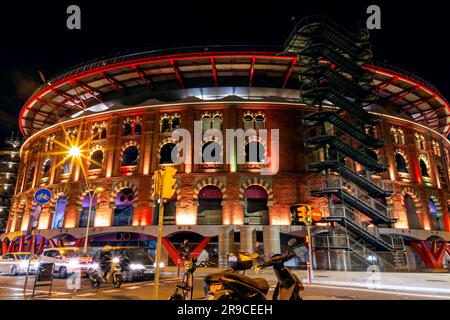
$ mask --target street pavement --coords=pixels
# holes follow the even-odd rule
[[[396,300],[441,299],[450,300],[450,274],[435,274],[431,273],[423,274],[412,273],[380,274],[374,278],[373,274],[369,274],[362,272],[345,272],[315,271],[313,285],[307,285],[306,271],[295,271],[304,282],[305,288],[303,295],[305,300]],[[146,300],[153,299],[153,293],[154,285],[153,281],[146,281],[126,282],[118,289],[105,285],[98,289],[92,288],[87,278],[81,278],[81,288],[76,291],[72,290],[73,286],[64,279],[55,278],[51,296],[48,296],[48,287],[37,287],[35,296],[31,296],[34,280],[34,275],[29,278],[26,295],[23,291],[25,276],[12,276],[5,274],[0,274],[0,299],[4,300],[43,299],[82,300]],[[177,284],[181,283],[181,275],[177,276],[176,268],[167,267],[162,273],[160,284],[159,299],[167,300],[174,291]],[[194,300],[204,300],[203,283],[204,276],[219,270],[211,268],[200,268],[195,272],[194,291]],[[265,270],[260,274],[256,274],[252,271],[246,271],[250,277],[263,277],[268,280],[270,286],[269,297],[270,297],[276,284],[276,278],[272,270]],[[386,287],[392,285],[394,289]],[[403,283],[403,287],[397,285]]]

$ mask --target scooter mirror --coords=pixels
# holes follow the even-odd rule
[[[297,240],[294,238],[293,238],[288,241],[288,245],[289,247],[293,247],[297,244]]]

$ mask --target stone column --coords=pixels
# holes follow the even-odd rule
[[[227,258],[229,253],[233,251],[234,243],[234,232],[232,227],[226,226],[220,226],[219,228],[218,239],[218,267],[221,268],[227,268],[228,266]]]
[[[263,232],[264,254],[267,259],[268,258],[275,254],[280,254],[281,252],[280,233],[280,227],[278,226],[264,226],[263,228]]]
[[[256,249],[256,231],[254,227],[248,226],[241,226],[240,229],[240,244],[241,250],[250,253],[254,253]]]

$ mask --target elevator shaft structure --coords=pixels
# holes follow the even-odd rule
[[[368,30],[362,29],[356,34],[350,32],[324,17],[308,17],[298,24],[285,44],[285,51],[297,54],[300,67],[301,102],[307,105],[318,106],[318,111],[304,116],[305,146],[313,154],[317,155],[312,161],[308,161],[307,171],[324,174],[321,186],[316,186],[309,191],[312,197],[327,197],[329,214],[324,220],[340,227],[333,230],[331,234],[349,237],[352,244],[348,249],[358,258],[360,263],[370,265],[382,259],[376,252],[387,252],[397,256],[399,251],[404,250],[403,242],[386,235],[380,235],[379,226],[389,227],[395,222],[386,201],[394,192],[385,188],[385,184],[372,181],[372,175],[381,174],[387,170],[387,166],[379,162],[375,150],[382,148],[385,143],[373,135],[373,129],[382,119],[366,110],[378,100],[378,96],[372,88],[374,74],[361,66],[371,61],[372,55]],[[361,247],[366,251],[371,253],[369,261],[359,254]],[[389,259],[395,263],[396,259]]]

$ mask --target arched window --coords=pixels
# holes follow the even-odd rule
[[[60,172],[63,174],[67,174],[71,173],[72,170],[71,165],[71,160],[69,159],[67,159],[64,163],[62,167],[62,171]]]
[[[181,122],[179,117],[178,116],[174,116],[172,119],[172,131],[180,128],[180,122]]]
[[[218,130],[222,130],[222,116],[218,115],[216,115],[213,117],[213,121],[212,128]]]
[[[125,122],[123,126],[123,136],[128,136],[132,135],[132,127],[130,123],[129,122]]]
[[[245,147],[245,161],[248,163],[264,163],[265,161],[265,149],[262,143],[261,143],[257,141],[253,141],[248,143]]]
[[[137,165],[138,153],[139,153],[137,147],[135,146],[129,146],[124,150],[123,155],[122,166],[126,166]]]
[[[178,158],[177,149],[176,145],[172,143],[168,143],[164,145],[163,146],[160,151],[160,159],[159,164],[169,164],[176,163],[178,162]],[[176,159],[172,159],[172,152],[176,155]]]
[[[423,177],[425,177],[429,178],[429,175],[427,166],[424,160],[422,159],[420,159],[419,162],[421,173]]]
[[[244,195],[245,206],[244,215],[244,224],[253,225],[253,224],[260,225],[268,225],[269,223],[268,197],[268,195],[265,189],[259,186],[250,186],[245,190]]]
[[[134,125],[134,135],[141,135],[142,131],[142,127],[140,122],[135,122]]]
[[[89,208],[91,205],[91,210],[89,220],[89,225],[91,228],[94,224],[95,214],[97,202],[97,195],[93,195],[92,191],[91,193],[87,193],[83,199],[81,213],[80,211],[80,215],[78,227],[86,227],[88,218]],[[91,198],[92,195],[92,200]]]
[[[434,229],[439,231],[442,230],[441,215],[441,214],[439,211],[435,201],[434,202],[433,198],[429,198],[428,203],[429,208],[429,212],[434,223]]]
[[[100,136],[100,139],[106,139],[106,136],[107,132],[106,128],[102,128]]]
[[[202,148],[202,162],[207,163],[212,163],[221,162],[221,147],[218,143],[213,141],[208,141],[210,142],[205,143]]]
[[[243,119],[244,121],[244,130],[254,129],[253,128],[253,119],[252,115],[245,115]]]
[[[113,226],[128,226],[132,224],[133,212],[133,205],[135,201],[135,197],[133,191],[128,188],[120,191],[115,200],[115,205],[113,222]]]
[[[410,229],[420,229],[420,226],[415,204],[415,203],[412,197],[406,194],[403,200],[404,200],[404,205],[406,210],[408,222],[408,225]]]
[[[49,175],[49,174],[51,167],[51,161],[50,159],[46,159],[44,163],[43,171],[43,175],[44,177]]]
[[[257,130],[264,129],[265,127],[265,119],[263,115],[256,115],[255,120],[255,129]]]
[[[198,199],[197,218],[197,225],[222,225],[222,198],[223,198],[221,190],[215,186],[206,186],[199,191]]]
[[[55,206],[55,210],[52,222],[52,229],[56,229],[63,228],[64,219],[65,211],[67,204],[67,200],[65,196],[61,196],[57,201]]]
[[[406,162],[404,158],[401,154],[397,153],[395,156],[395,159],[397,170],[400,173],[409,173],[406,163]]]
[[[90,160],[89,170],[91,170],[100,169],[102,165],[103,161],[103,153],[101,150],[97,150],[91,155]]]
[[[92,130],[92,139],[95,140],[99,138],[99,129],[98,127],[94,127]]]
[[[170,122],[169,118],[166,117],[161,120],[161,132],[166,133],[166,132],[170,132],[171,131],[170,126]]]
[[[208,115],[204,115],[202,118],[202,131],[205,131],[211,129],[211,117]]]

